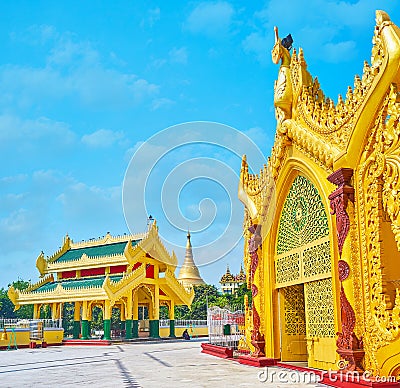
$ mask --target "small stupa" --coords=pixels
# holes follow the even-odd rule
[[[190,232],[188,231],[187,237],[186,250],[184,262],[179,272],[178,280],[182,282],[184,286],[196,285],[205,284],[204,280],[201,277],[198,269],[194,261],[193,256],[192,247],[190,237]]]

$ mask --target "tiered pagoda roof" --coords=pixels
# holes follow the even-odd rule
[[[146,233],[134,235],[112,236],[109,232],[102,238],[74,243],[67,234],[64,239],[62,247],[47,259],[42,252],[37,259],[36,265],[40,273],[41,279],[24,290],[17,290],[10,286],[8,295],[18,309],[20,305],[37,303],[39,298],[44,303],[51,303],[63,301],[96,300],[107,300],[116,301],[129,289],[133,289],[144,283],[154,284],[154,271],[157,266],[157,273],[163,273],[158,282],[160,289],[160,294],[173,298],[176,304],[183,304],[190,305],[194,295],[193,289],[188,289],[177,280],[174,274],[177,264],[175,253],[169,254],[159,237],[155,222]]]
[[[221,284],[232,283],[245,283],[246,281],[246,276],[245,274],[242,265],[238,275],[232,275],[229,268],[229,265],[227,265],[227,269],[225,274],[221,277],[220,282]]]

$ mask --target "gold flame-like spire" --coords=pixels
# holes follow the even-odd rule
[[[201,277],[198,269],[194,261],[191,242],[190,238],[192,238],[188,229],[185,258],[184,262],[180,270],[178,278],[185,286],[194,285],[205,284],[204,280]]]

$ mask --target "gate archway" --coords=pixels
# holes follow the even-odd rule
[[[309,179],[299,174],[294,180],[285,199],[280,216],[275,257],[275,271],[276,287],[279,293],[280,314],[281,354],[282,361],[306,361],[309,367],[327,367],[327,362],[335,364],[336,356],[332,344],[335,340],[335,328],[334,303],[332,281],[332,264],[328,215],[318,190]]]

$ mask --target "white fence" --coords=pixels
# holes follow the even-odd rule
[[[234,348],[232,349],[237,349],[239,341],[244,335],[245,325],[245,318],[244,309],[233,311],[215,306],[207,309],[208,321],[209,343],[220,346]]]
[[[198,327],[202,326],[206,327],[207,325],[207,320],[184,320],[179,319],[175,320],[175,327],[190,327],[190,326],[194,327]],[[161,319],[159,322],[159,326],[162,327],[169,327],[170,325],[170,320],[168,319]]]
[[[43,328],[62,328],[62,319],[53,320],[51,319],[0,319],[0,329],[9,328],[30,328],[34,322],[35,324],[42,321],[43,325]]]

